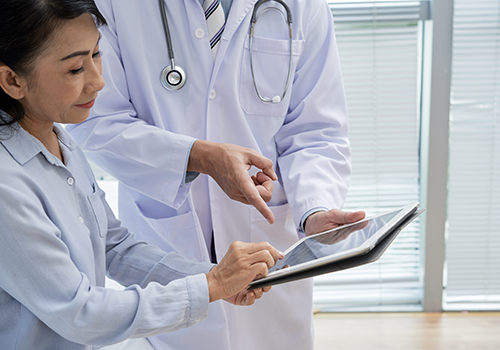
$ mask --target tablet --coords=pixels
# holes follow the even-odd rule
[[[400,208],[367,218],[352,224],[346,225],[324,232],[305,237],[289,248],[284,253],[285,257],[269,270],[268,275],[264,278],[250,283],[251,289],[266,285],[272,285],[273,280],[283,280],[283,276],[297,276],[297,278],[288,278],[287,280],[299,279],[301,274],[305,271],[311,271],[341,261],[369,253],[387,236],[397,228],[403,223],[408,224],[407,219],[418,210],[419,203],[415,202]]]

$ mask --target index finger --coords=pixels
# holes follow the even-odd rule
[[[248,245],[247,252],[250,254],[254,254],[263,250],[268,250],[274,260],[275,263],[284,257],[283,253],[278,250],[271,245],[270,243],[266,242],[262,242],[258,243],[248,243],[249,247]]]
[[[275,220],[272,212],[262,197],[261,197],[259,192],[253,183],[253,182],[249,177],[249,181],[242,183],[240,190],[247,200],[249,204],[253,205],[264,217],[271,224],[273,224]]]

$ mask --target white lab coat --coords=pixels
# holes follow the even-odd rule
[[[331,13],[325,0],[286,0],[293,14],[293,73],[291,85],[284,100],[278,104],[265,104],[258,99],[251,79],[248,34],[253,6],[257,0],[236,0],[232,4],[215,63],[210,50],[204,14],[198,0],[168,0],[166,4],[176,63],[187,72],[187,84],[177,92],[164,90],[159,81],[162,69],[170,64],[158,2],[133,0],[96,0],[109,23],[101,43],[106,88],[100,94],[89,120],[69,130],[85,149],[90,159],[120,180],[119,210],[121,220],[140,238],[199,261],[210,261],[201,226],[208,223],[213,226],[217,256],[221,258],[233,240],[258,242],[267,241],[283,251],[298,239],[297,228],[303,215],[314,207],[341,208],[346,195],[350,169],[350,151],[347,135],[347,112]],[[188,329],[160,336],[151,340],[156,349],[215,349],[219,350],[312,349],[313,336],[312,313],[312,280],[303,280],[274,287],[251,307],[235,307],[225,302],[212,303],[208,319]],[[274,185],[273,197],[269,205],[277,221],[271,226],[254,207],[230,200],[212,179],[202,175],[189,185],[184,184],[185,169],[190,145],[195,138],[235,144],[255,149],[274,162],[279,179]],[[257,81],[262,94],[269,97],[281,94],[285,85],[289,56],[288,29],[279,11],[263,11],[257,23],[254,44],[254,63]]]

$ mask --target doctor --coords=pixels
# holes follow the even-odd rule
[[[93,161],[120,181],[120,217],[131,230],[143,234],[140,238],[198,261],[209,261],[221,256],[235,239],[249,242],[268,241],[277,248],[284,250],[298,239],[297,230],[313,233],[361,219],[365,213],[345,213],[340,211],[346,195],[350,171],[350,149],[347,134],[347,115],[343,84],[330,10],[325,0],[286,0],[285,4],[267,0],[256,9],[252,45],[249,38],[252,15],[257,0],[227,0],[202,7],[203,0],[169,0],[164,2],[131,0],[96,0],[109,25],[103,29],[101,47],[106,85],[88,120],[70,130]],[[225,302],[211,304],[208,320],[187,330],[149,338],[155,349],[249,349],[313,349],[312,280],[304,280],[274,287],[259,304],[250,309],[238,310]],[[171,78],[171,85],[183,85],[179,90],[165,85],[165,69],[168,65],[186,73]],[[205,12],[220,18],[222,8],[225,25],[213,33],[213,24],[206,21]],[[168,22],[172,49],[168,50],[163,12]],[[270,98],[274,102],[264,102],[261,98]]]

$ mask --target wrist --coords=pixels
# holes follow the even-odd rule
[[[328,210],[328,209],[324,207],[318,207],[310,210],[304,214],[301,224],[301,226],[300,226],[303,232],[307,235],[308,233],[306,230],[306,223],[309,221],[309,225],[311,221],[309,220],[308,219],[312,217],[312,216],[321,212],[329,211]]]
[[[302,225],[303,232],[307,234],[306,227],[308,222],[311,217],[318,213],[319,212],[315,212],[306,217]]]
[[[223,298],[220,291],[219,284],[217,281],[217,279],[214,274],[213,269],[211,271],[206,274],[207,283],[209,294],[209,302],[211,302],[219,300]]]
[[[210,154],[210,150],[213,146],[214,143],[209,141],[203,140],[196,140],[193,144],[190,151],[187,168],[187,172],[196,172],[200,173],[207,174],[207,167],[206,163]]]

